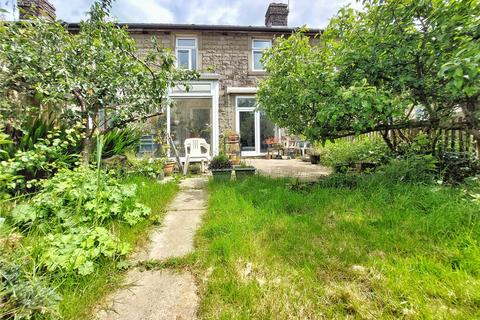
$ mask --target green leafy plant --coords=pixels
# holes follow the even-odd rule
[[[390,181],[398,183],[398,182],[417,183],[426,184],[433,183],[439,176],[437,168],[437,164],[438,160],[432,155],[414,155],[410,156],[393,159],[387,164],[378,169],[380,176]]]
[[[253,168],[253,166],[248,164],[244,161],[241,161],[238,167],[241,168]]]
[[[232,165],[228,158],[229,157],[224,154],[220,154],[216,156],[211,160],[209,167],[210,170],[221,169],[231,169],[232,167]]]
[[[3,257],[0,257],[0,319],[39,319],[43,318],[54,319],[60,318],[58,308],[60,301],[60,296],[54,289],[50,287],[47,280],[35,271],[27,270],[31,268],[25,261],[25,259],[18,259],[10,261]]]
[[[164,158],[137,157],[133,153],[129,152],[126,154],[128,162],[125,169],[128,174],[141,175],[155,179],[158,179],[159,177],[163,177],[163,169],[168,159]]]
[[[62,169],[52,178],[43,182],[41,191],[27,203],[15,207],[12,212],[12,219],[15,224],[23,228],[34,226],[38,228],[45,224],[51,226],[56,224],[67,228],[82,223],[104,223],[114,218],[122,220],[130,225],[136,224],[149,214],[150,210],[145,206],[135,203],[134,198],[136,191],[136,185],[122,185],[113,175],[102,171],[98,172],[87,167],[82,166],[73,170],[67,169]]]
[[[27,254],[22,245],[23,236],[4,223],[0,223],[0,319],[44,319],[42,318],[54,319],[58,318],[60,297],[56,290],[50,287],[47,277],[43,276],[40,270],[31,257]],[[0,215],[6,208],[0,207]]]
[[[72,166],[78,159],[78,154],[71,154],[68,150],[73,146],[77,145],[80,138],[78,126],[66,130],[62,132],[58,130],[48,133],[45,139],[41,139],[34,145],[32,149],[26,151],[18,150],[8,159],[0,162],[0,197],[5,198],[12,194],[38,186],[40,179],[47,178],[62,168],[67,168]]]
[[[95,265],[103,258],[115,259],[124,256],[129,252],[130,248],[127,244],[122,243],[118,238],[114,236],[104,227],[80,227],[73,228],[64,233],[48,234],[41,245],[43,249],[40,257],[41,265],[46,267],[48,271],[61,271],[67,273],[77,272],[80,275],[88,275],[95,271]]]
[[[141,129],[134,126],[128,126],[124,128],[116,128],[111,130],[104,135],[104,144],[102,158],[107,158],[111,157],[115,155],[125,155],[126,152],[130,151],[134,151],[138,150],[139,143],[143,133]]]
[[[328,166],[347,165],[347,166],[356,162],[366,162],[381,163],[386,161],[389,153],[386,145],[380,138],[364,138],[364,139],[352,141],[340,140],[335,141],[334,143],[328,142],[323,146],[318,146],[317,148],[320,158],[321,163]]]

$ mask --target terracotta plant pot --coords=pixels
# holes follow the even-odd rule
[[[165,164],[163,169],[164,171],[165,176],[169,176],[172,175],[173,171],[174,171],[175,163],[176,162],[170,162]]]
[[[239,165],[241,161],[239,160],[241,159],[237,159],[233,158],[235,159],[230,159],[231,164],[234,165]]]

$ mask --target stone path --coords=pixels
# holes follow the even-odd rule
[[[196,319],[196,315],[198,304],[197,288],[193,277],[189,272],[179,272],[167,270],[151,271],[140,271],[132,268],[127,274],[125,287],[119,290],[107,298],[106,304],[97,314],[97,319],[104,320],[148,320],[173,319],[177,320]],[[193,239],[206,207],[207,194],[204,188],[207,177],[184,179],[180,184],[180,192],[167,209],[167,213],[162,227],[151,234],[151,243],[143,250],[135,255],[133,259],[138,262],[148,260],[160,260],[173,257],[180,257],[193,251],[194,247]]]

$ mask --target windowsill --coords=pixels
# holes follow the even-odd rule
[[[249,76],[264,76],[266,75],[266,71],[257,71],[249,70],[248,73]]]

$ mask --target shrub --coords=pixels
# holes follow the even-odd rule
[[[342,164],[350,165],[355,162],[371,162],[380,163],[385,161],[388,156],[388,150],[386,145],[381,138],[364,138],[366,139],[352,141],[338,140],[333,143],[329,142],[324,146],[318,147],[321,163],[328,166],[334,166]]]
[[[0,319],[35,319],[44,318],[51,319],[58,318],[58,306],[60,301],[60,297],[53,288],[50,288],[46,280],[35,272],[29,271],[24,261],[20,259],[13,261],[8,261],[4,258],[0,258]]]
[[[58,130],[49,133],[46,139],[40,139],[31,149],[26,151],[18,150],[8,160],[0,161],[0,198],[5,198],[12,194],[29,190],[37,186],[40,180],[49,177],[62,168],[66,168],[70,167],[78,161],[78,154],[74,154],[70,153],[71,148],[77,145],[80,138],[77,128],[72,128],[63,132]]]
[[[163,176],[163,171],[167,158],[154,158],[142,157],[140,158],[129,152],[126,153],[127,159],[127,166],[125,169],[127,173],[136,175],[140,175],[156,179]]]
[[[105,227],[114,221],[120,221],[130,225],[134,225],[144,220],[150,213],[151,209],[135,201],[136,185],[132,184],[128,185],[121,184],[113,175],[100,170],[96,171],[86,167],[81,167],[74,170],[65,169],[61,170],[52,178],[43,182],[41,191],[28,202],[16,206],[12,211],[9,217],[11,222],[22,230],[28,230],[40,236],[37,245],[37,263],[50,271],[60,270],[64,275],[75,273],[85,275],[93,272],[102,259],[113,259],[126,255],[129,248],[118,240],[116,236]]]
[[[215,156],[210,163],[209,168],[210,170],[221,169],[230,169],[232,168],[232,164],[230,162],[228,158],[225,154],[220,154],[216,156]]]
[[[130,225],[136,224],[149,214],[150,210],[145,206],[134,202],[136,190],[136,185],[122,185],[112,174],[108,174],[102,171],[96,171],[83,166],[73,170],[65,169],[58,172],[53,178],[44,181],[42,190],[27,203],[15,207],[12,212],[12,219],[14,224],[22,228],[31,227],[34,222],[38,229],[44,224],[48,225],[50,230],[54,225],[69,227],[83,223],[103,223],[115,218],[122,220]]]
[[[188,169],[190,173],[195,175],[196,174],[202,173],[201,172],[201,165],[197,163],[190,165]]]
[[[116,128],[108,132],[104,136],[103,144],[103,149],[102,158],[107,158],[111,157],[115,155],[125,155],[129,151],[136,152],[139,146],[140,140],[143,134],[141,130],[134,126],[130,126],[123,128]]]

